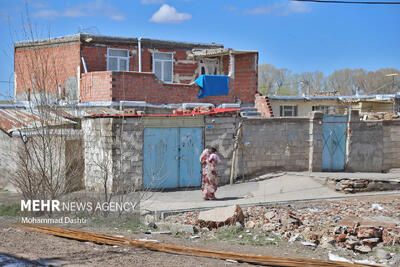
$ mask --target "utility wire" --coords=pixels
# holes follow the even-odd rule
[[[291,1],[306,2],[325,3],[347,4],[361,4],[380,5],[400,5],[400,2],[398,1],[394,2],[386,1],[380,2],[382,1],[354,1],[336,0],[293,0]]]

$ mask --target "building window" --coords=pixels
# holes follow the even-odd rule
[[[129,71],[129,50],[124,49],[120,49],[110,48],[107,51],[107,70],[110,71]]]
[[[297,106],[293,105],[287,105],[283,106],[280,106],[280,116],[282,117],[293,116],[297,116],[298,112],[297,111]]]
[[[320,111],[324,113],[324,114],[328,114],[329,112],[329,106],[320,105],[318,106],[312,106],[312,111]]]
[[[173,53],[166,53],[156,52],[158,53],[153,53],[153,73],[161,80],[168,83],[172,83],[173,81]]]

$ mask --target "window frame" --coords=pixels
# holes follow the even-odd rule
[[[129,71],[129,63],[130,55],[129,57],[130,50],[128,49],[117,48],[107,47],[107,71]],[[111,56],[110,54],[110,50],[118,50],[127,51],[127,57],[115,56]],[[111,58],[116,58],[117,60],[117,66],[118,70],[111,70],[109,65],[110,63],[109,59]],[[120,61],[121,59],[125,59],[127,62],[127,69],[125,70],[121,70],[120,65]]]
[[[296,105],[281,105],[279,106],[280,108],[280,117],[297,117],[298,115],[298,106]],[[285,115],[285,111],[289,111],[284,109],[286,108],[290,108],[289,107],[293,110],[291,110],[291,115]]]
[[[161,79],[159,79],[165,83],[173,83],[174,81],[174,52],[153,52],[152,55],[152,71],[155,75],[155,62],[161,62]],[[164,72],[164,66],[165,62],[170,62],[171,64],[171,81],[165,81]],[[163,59],[155,59],[155,54],[169,54],[171,55],[171,59],[167,60]]]
[[[330,106],[328,105],[314,105],[316,106],[312,106],[312,111],[319,111],[323,113],[324,114],[329,114]]]

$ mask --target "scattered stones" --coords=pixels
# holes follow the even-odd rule
[[[400,182],[396,181],[383,181],[363,179],[356,179],[352,180],[348,179],[328,178],[328,183],[330,184],[334,183],[336,191],[341,191],[347,193],[351,193],[371,191],[397,190],[400,190]]]
[[[380,259],[385,259],[387,260],[391,258],[391,256],[389,252],[382,249],[377,249],[376,252],[376,257]]]
[[[255,227],[255,223],[253,221],[249,221],[245,224],[245,228],[248,229],[253,229]]]
[[[367,253],[372,251],[371,247],[369,246],[361,245],[360,246],[356,246],[355,245],[354,250],[362,253]]]
[[[249,207],[242,209],[237,206],[211,210],[206,212],[190,212],[171,217],[176,221],[180,221],[189,224],[198,225],[206,231],[215,231],[211,229],[227,225],[233,225],[238,229],[237,234],[238,239],[252,234],[255,239],[260,232],[267,232],[289,242],[307,242],[319,247],[330,249],[346,249],[361,253],[367,253],[385,246],[391,246],[400,244],[400,224],[398,219],[400,215],[400,202],[397,197],[383,202],[369,202],[358,199],[333,201],[328,202],[286,205]],[[360,187],[362,183],[354,184],[344,181],[343,186],[355,185],[354,189]],[[242,230],[246,230],[246,234],[240,234]]]
[[[150,222],[148,225],[148,227],[153,229],[157,229],[158,227],[154,222]]]

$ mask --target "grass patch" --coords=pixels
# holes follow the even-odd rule
[[[281,240],[280,238],[274,235],[270,235],[263,231],[257,232],[259,231],[247,232],[239,228],[235,227],[224,227],[217,230],[215,234],[217,240],[235,243],[242,245],[264,246],[277,245]]]
[[[388,247],[384,247],[383,249],[391,253],[399,254],[400,252],[400,245],[393,245],[395,246]]]
[[[134,233],[141,233],[149,230],[150,228],[140,222],[138,218],[120,217],[122,218],[116,217],[88,217],[88,219],[90,219],[92,226],[104,227],[107,228],[114,229],[116,228],[122,230],[131,230],[133,234]]]
[[[20,209],[20,204],[13,204],[11,205],[0,205],[0,216],[19,216],[21,212]]]

